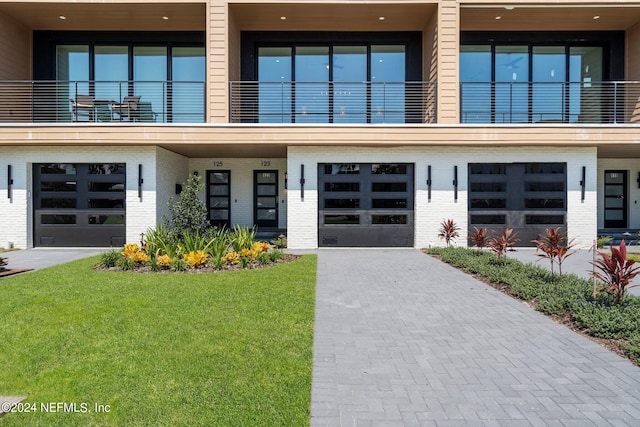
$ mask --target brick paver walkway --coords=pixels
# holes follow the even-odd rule
[[[379,426],[436,426],[462,425],[513,426],[546,425],[567,426],[640,425],[640,369],[595,343],[571,331],[521,303],[416,250],[323,250],[319,250],[311,419],[311,426]]]

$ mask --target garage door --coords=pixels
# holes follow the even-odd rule
[[[125,242],[126,229],[125,218],[125,168],[125,164],[33,164],[34,211],[34,246],[54,246],[58,247],[85,246],[101,247],[122,246]]]
[[[412,247],[414,243],[414,164],[372,164],[368,163],[350,164],[318,164],[319,221],[318,228],[320,246],[363,247]]]

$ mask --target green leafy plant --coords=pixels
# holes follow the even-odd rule
[[[613,240],[613,237],[609,236],[602,236],[598,238],[596,242],[597,248],[602,248],[606,246],[607,244]]]
[[[470,241],[474,244],[474,246],[480,250],[486,246],[488,241],[487,229],[483,227],[479,228],[475,226],[473,231],[469,237]]]
[[[599,291],[608,293],[613,299],[614,304],[620,304],[624,301],[626,289],[638,285],[630,285],[630,281],[640,273],[640,266],[635,266],[636,261],[627,258],[626,244],[623,239],[618,248],[611,246],[611,256],[603,252],[598,252],[600,259],[591,262],[599,271],[595,271],[591,272],[592,276],[601,281],[602,285]]]
[[[284,251],[283,251],[279,249],[274,249],[266,253],[270,256],[269,257],[271,262],[276,262],[280,260],[284,259]]]
[[[99,265],[104,268],[112,268],[116,266],[121,256],[120,252],[114,249],[112,249],[106,252],[105,252],[100,255],[100,260]]]
[[[229,236],[230,243],[232,247],[235,252],[239,252],[243,249],[250,249],[254,242],[256,237],[257,231],[255,227],[250,228],[246,226],[234,226]]]
[[[280,249],[287,248],[287,236],[284,234],[279,234],[277,238],[272,240],[271,243],[275,248]]]
[[[562,264],[565,259],[576,252],[569,252],[573,247],[573,241],[567,241],[566,233],[562,232],[559,226],[556,228],[549,228],[545,230],[545,235],[536,240],[531,241],[536,244],[536,255],[540,257],[549,259],[551,266],[551,273],[554,274],[554,264],[557,263],[558,267],[559,275],[562,276]],[[541,254],[537,252],[541,250]]]
[[[489,241],[488,245],[492,252],[496,254],[500,260],[506,256],[506,252],[520,240],[516,238],[517,232],[515,232],[510,228],[503,228],[500,233],[494,231],[494,237]]]
[[[173,258],[171,262],[171,267],[174,271],[178,272],[182,272],[187,270],[188,266],[185,260],[181,258]]]
[[[450,247],[452,240],[459,237],[459,233],[460,228],[456,225],[453,219],[448,219],[442,221],[439,231],[438,237],[445,240],[446,245]]]
[[[170,212],[170,219],[165,220],[173,237],[180,241],[185,234],[188,232],[204,234],[210,226],[207,218],[207,209],[205,203],[199,199],[198,193],[204,189],[204,185],[201,181],[201,177],[195,174],[190,176],[183,185],[178,201],[174,202],[173,198],[170,198],[168,204]]]
[[[162,255],[167,255],[171,258],[176,258],[179,254],[178,244],[172,235],[169,228],[166,224],[158,224],[155,229],[149,229],[146,234],[146,244],[147,252],[151,254]]]
[[[118,260],[117,265],[120,269],[124,271],[128,271],[133,270],[136,265],[137,264],[135,260],[129,257],[124,256],[120,256]]]

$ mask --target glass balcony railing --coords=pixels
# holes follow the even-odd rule
[[[371,82],[275,82],[237,81],[230,83],[230,122],[235,123],[297,123],[318,124],[322,123],[349,124],[370,123],[375,124],[436,123],[436,84],[432,82],[389,82],[385,83]]]
[[[538,124],[561,123],[590,124],[626,124],[640,122],[640,82],[598,82],[585,81],[581,82],[477,82],[461,83],[461,123],[495,124],[510,124],[527,123]]]
[[[145,124],[154,123],[205,123],[205,83],[192,81],[0,81],[0,123],[30,122],[95,123],[116,123],[120,122]]]

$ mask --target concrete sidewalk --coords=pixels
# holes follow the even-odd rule
[[[108,248],[35,248],[1,253],[0,256],[8,259],[7,269],[31,269],[35,270],[69,262],[79,259],[97,255],[108,250]]]
[[[640,368],[517,301],[457,270],[416,250],[382,250],[319,250],[311,418],[311,426],[358,426],[365,425],[408,426],[463,425],[512,426],[548,425],[567,426],[640,425]]]

